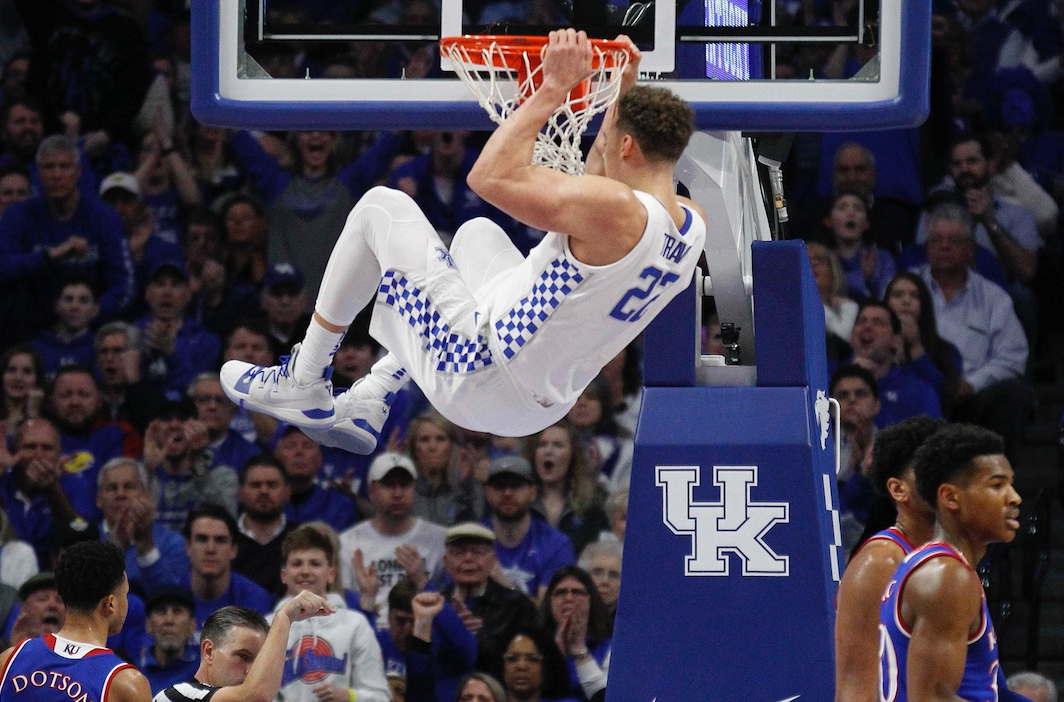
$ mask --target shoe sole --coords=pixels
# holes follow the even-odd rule
[[[223,381],[222,385],[223,390],[229,399],[239,406],[249,410],[266,414],[287,423],[303,429],[328,429],[332,427],[335,419],[335,409],[317,409],[303,410],[275,407],[253,400],[229,387]]]
[[[305,432],[309,438],[322,445],[341,449],[348,452],[360,455],[368,455],[373,452],[378,443],[378,436],[364,420],[356,420],[365,427],[359,426],[355,420],[342,420],[344,424],[344,429],[334,425],[330,430],[314,430]]]

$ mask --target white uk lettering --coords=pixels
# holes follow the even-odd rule
[[[18,693],[22,692],[28,684],[28,680],[26,676],[21,674],[13,677],[12,680],[12,684],[15,689],[15,692]]]
[[[47,676],[45,672],[40,670],[34,671],[30,674],[30,682],[32,686],[39,687],[43,687],[47,682]],[[40,675],[39,682],[38,681],[38,675]]]
[[[743,576],[787,576],[789,572],[789,556],[776,554],[763,539],[775,524],[789,522],[789,503],[755,503],[750,500],[750,489],[758,484],[756,466],[713,466],[713,484],[720,488],[720,501],[713,503],[697,503],[693,501],[693,488],[700,484],[700,466],[658,466],[656,470],[656,484],[664,489],[663,520],[674,534],[692,536],[694,554],[686,557],[685,576],[728,576],[730,572],[730,553],[741,559]]]

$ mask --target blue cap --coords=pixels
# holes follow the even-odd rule
[[[268,290],[274,286],[281,283],[295,283],[301,291],[304,288],[305,280],[303,273],[293,264],[285,262],[280,262],[271,265],[266,271],[263,276],[262,283],[264,289]]]
[[[185,266],[183,262],[177,259],[164,259],[152,265],[146,280],[151,281],[161,272],[166,269],[170,269],[176,272],[183,280],[188,281],[189,277]]]

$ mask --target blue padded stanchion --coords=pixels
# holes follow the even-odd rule
[[[606,702],[746,702],[821,701],[833,699],[834,598],[841,571],[833,438],[828,409],[824,313],[802,242],[756,242],[752,248],[758,386],[752,387],[677,386],[680,370],[654,356],[687,347],[693,321],[688,291],[671,304],[684,312],[684,324],[663,313],[646,332],[647,378],[636,439],[624,552],[623,573]]]

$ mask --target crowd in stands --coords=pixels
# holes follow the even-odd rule
[[[324,668],[362,700],[599,700],[605,689],[618,591],[641,377],[639,341],[607,365],[563,421],[521,440],[469,432],[450,423],[410,384],[398,394],[375,455],[359,456],[317,445],[298,429],[234,406],[222,392],[217,369],[227,359],[271,366],[302,338],[330,251],[354,202],[373,185],[387,184],[412,195],[446,243],[460,223],[479,215],[496,220],[526,253],[542,236],[480,200],[465,184],[485,135],[453,131],[256,133],[201,125],[190,115],[189,10],[169,0],[0,0],[0,433],[0,635],[10,643],[59,629],[65,613],[49,570],[63,549],[85,538],[109,541],[124,549],[131,588],[129,618],[110,644],[148,676],[154,692],[193,676],[198,662],[197,632],[216,608],[237,603],[270,615],[284,598],[317,583],[345,613],[339,633],[311,632],[342,647],[293,651],[285,699],[308,699],[323,670],[300,674],[300,662]],[[920,413],[981,424],[1003,434],[1016,468],[1046,332],[1064,328],[1064,270],[1058,209],[1064,193],[1064,81],[1064,1],[934,0],[933,114],[922,128],[852,134],[802,134],[785,168],[794,237],[804,238],[825,311],[832,394],[841,404],[843,452],[840,488],[848,548],[876,526],[869,466],[876,431]],[[434,47],[413,43],[334,43],[259,54],[259,64],[273,76],[433,78],[440,70]],[[868,47],[794,45],[777,53],[777,76],[852,77],[868,59]],[[335,386],[356,383],[385,351],[368,333],[368,309],[335,353]],[[290,0],[270,4],[287,21],[351,21],[358,3]],[[366,3],[372,22],[438,23],[439,7],[430,0]],[[812,25],[850,22],[854,1],[788,3],[782,22]],[[490,22],[551,16],[548,2],[476,4]],[[704,352],[721,353],[719,318],[706,318]]]

